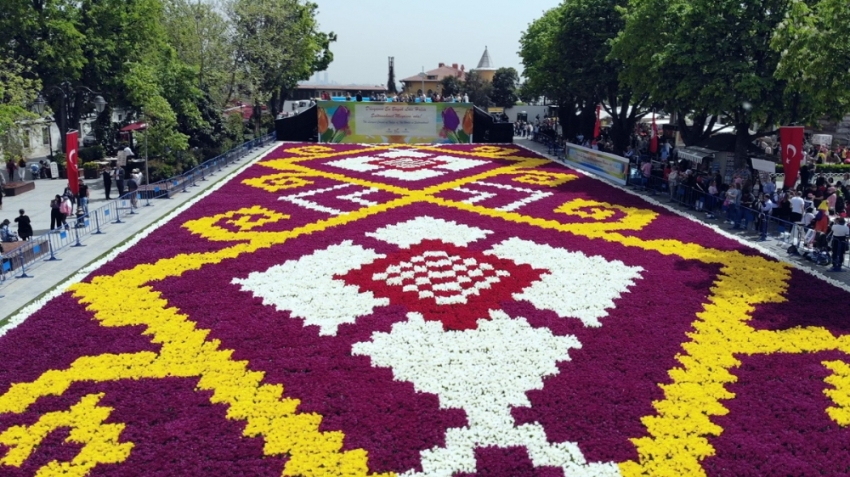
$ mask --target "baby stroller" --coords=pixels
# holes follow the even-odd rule
[[[802,254],[802,257],[818,265],[831,265],[830,246],[832,237],[832,233],[819,233],[817,231],[813,241],[811,244],[811,248]]]

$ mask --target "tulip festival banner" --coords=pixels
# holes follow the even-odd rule
[[[318,106],[318,121],[319,143],[349,143],[370,144],[393,143],[422,144],[432,143],[463,144],[472,142],[473,128],[473,105],[466,103],[404,103],[319,101]]]
[[[837,476],[850,474],[850,295],[845,286],[804,271],[642,197],[513,145],[380,145],[288,143],[250,163],[22,311],[0,328],[0,476],[176,477],[440,477]]]

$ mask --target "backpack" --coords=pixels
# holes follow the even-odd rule
[[[67,215],[71,214],[72,210],[70,200],[66,197],[61,201],[59,209],[61,213]]]
[[[138,189],[138,185],[135,179],[134,178],[130,178],[128,182],[128,190],[132,192],[132,191],[136,191]]]

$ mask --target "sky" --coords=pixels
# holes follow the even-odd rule
[[[433,0],[426,2],[375,0],[314,0],[319,6],[318,20],[322,31],[334,31],[338,36],[338,41],[330,46],[335,59],[328,69],[329,81],[341,84],[386,84],[388,76],[388,57],[395,57],[396,80],[415,75],[421,71],[435,69],[441,61],[449,65],[456,63],[465,65],[467,70],[476,66],[487,46],[494,67],[513,67],[522,73],[521,59],[518,54],[520,37],[531,22],[542,15],[544,11],[559,4],[559,0],[520,1],[474,0]]]

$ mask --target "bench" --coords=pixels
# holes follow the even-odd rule
[[[21,251],[25,263],[30,263],[43,256],[49,253],[49,246],[46,238],[39,238],[28,241],[4,242],[0,243],[0,251],[2,254],[2,271],[9,271],[19,269],[21,265]]]

